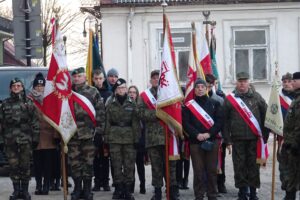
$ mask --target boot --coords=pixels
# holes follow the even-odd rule
[[[132,186],[132,184],[129,184],[125,186],[124,195],[124,199],[127,200],[135,200],[135,199],[130,190],[131,190]]]
[[[130,184],[130,188],[129,191],[132,195],[134,193],[135,185],[135,180],[134,182]]]
[[[178,187],[179,189],[183,189],[183,179],[182,178],[179,180],[177,180]]]
[[[31,196],[28,191],[29,183],[29,181],[21,181],[22,195],[24,200],[31,200]]]
[[[95,178],[94,179],[94,186],[92,190],[93,191],[100,191],[100,180]]]
[[[42,179],[41,178],[37,178],[36,181],[36,186],[35,195],[42,195]]]
[[[145,181],[142,181],[140,184],[140,194],[145,194],[146,192],[145,185]]]
[[[170,189],[170,200],[179,200],[179,191],[177,186],[171,186]]]
[[[54,191],[55,189],[55,184],[54,179],[51,179],[50,184],[50,191]]]
[[[107,181],[103,183],[103,190],[106,191],[111,191],[111,189],[109,185],[108,181]]]
[[[160,187],[155,187],[154,194],[151,199],[152,200],[162,200],[162,192]]]
[[[116,184],[115,182],[114,186],[115,184],[115,191],[113,193],[112,199],[123,199],[123,193],[121,189],[121,185],[120,184]]]
[[[247,187],[241,187],[240,189],[239,187],[238,198],[237,200],[248,200],[247,195]]]
[[[79,200],[80,198],[80,196],[82,188],[82,182],[81,178],[75,178],[74,180],[74,184],[75,184],[73,192],[71,194],[71,200]]]
[[[42,194],[44,195],[48,195],[49,191],[49,186],[50,182],[49,181],[44,179],[43,187]]]
[[[20,183],[18,182],[13,182],[13,188],[14,190],[12,194],[9,199],[10,200],[17,200],[20,194]]]
[[[84,179],[83,182],[84,198],[86,200],[93,200],[93,193],[91,191],[91,186],[92,180],[90,179]]]
[[[254,187],[250,187],[250,196],[249,200],[259,200],[258,196],[257,198],[256,188]]]
[[[189,189],[188,184],[188,178],[184,178],[183,180],[182,189],[186,189],[184,190]]]
[[[54,191],[60,191],[60,178],[56,178],[54,186]]]
[[[285,200],[296,200],[296,192],[294,191],[290,192],[286,191],[286,194],[284,198],[282,199]]]

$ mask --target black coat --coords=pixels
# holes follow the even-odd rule
[[[223,125],[223,120],[222,109],[220,103],[217,101],[207,97],[208,96],[204,96],[200,97],[196,97],[195,100],[210,116],[214,121],[214,124],[209,130],[205,128],[202,124],[193,114],[187,107],[184,107],[182,113],[183,125],[184,131],[186,131],[189,136],[189,138],[190,142],[196,144],[201,142],[197,140],[197,135],[200,133],[207,133],[211,134],[209,140],[213,141],[218,133],[219,133]]]

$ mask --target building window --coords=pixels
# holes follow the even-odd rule
[[[179,81],[181,85],[185,85],[187,80],[187,74],[189,55],[190,51],[191,37],[191,31],[187,30],[176,30],[171,33],[172,35],[173,42],[176,60],[176,67],[179,80]],[[161,59],[163,48],[163,34],[161,30],[159,32],[159,42],[160,62],[161,64]]]
[[[262,27],[258,28],[252,27],[251,28],[247,27],[248,28],[233,28],[233,36],[234,40],[233,49],[233,59],[235,75],[236,74],[243,71],[248,72],[250,76],[250,80],[253,82],[258,82],[267,81],[268,75],[269,56],[268,54],[269,50],[268,27]]]

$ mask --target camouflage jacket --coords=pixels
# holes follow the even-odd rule
[[[284,137],[284,143],[295,149],[299,149],[300,141],[300,94],[300,89],[294,91],[295,97],[295,98],[291,104],[287,113],[284,123],[283,135]]]
[[[92,104],[93,105],[96,112],[96,127],[94,127],[94,125],[91,119],[88,114],[79,104],[75,103],[74,102],[75,111],[75,115],[77,127],[77,131],[73,137],[80,139],[89,139],[93,137],[94,133],[103,135],[104,131],[105,115],[105,110],[103,102],[103,100],[100,95],[97,89],[94,87],[84,84],[83,85],[79,85],[73,86],[73,90],[78,93],[86,97]]]
[[[225,143],[230,143],[235,140],[254,140],[257,138],[246,123],[241,117],[240,115],[232,105],[226,97],[223,108],[224,110],[224,125],[223,134]],[[268,138],[268,130],[264,126],[265,117],[267,108],[267,104],[260,94],[250,88],[247,94],[240,94],[237,90],[233,91],[236,97],[240,97],[247,106],[251,111],[257,120],[260,125],[265,143]]]
[[[113,144],[136,144],[139,142],[140,134],[140,123],[137,117],[135,112],[136,106],[135,102],[128,97],[124,102],[122,106],[114,95],[111,99],[108,103],[107,101],[106,110],[105,136],[104,139],[106,143]]]
[[[0,129],[0,133],[2,136],[6,145],[8,145],[16,142],[17,143],[21,144],[34,142],[38,142],[39,138],[39,121],[37,115],[37,111],[33,103],[29,98],[17,95],[11,94],[11,96],[3,101],[0,108],[0,123],[1,121]]]
[[[147,148],[160,145],[165,145],[165,133],[163,127],[160,123],[160,121],[157,117],[156,114],[156,110],[149,109],[145,103],[142,98],[139,98],[137,113],[138,113],[138,117],[145,123],[145,147]],[[157,91],[153,88],[149,89],[155,98],[157,95]]]

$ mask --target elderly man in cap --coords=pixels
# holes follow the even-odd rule
[[[9,199],[14,200],[21,198],[27,200],[31,200],[31,197],[28,191],[29,181],[31,177],[30,174],[30,162],[32,151],[32,144],[37,144],[39,137],[39,121],[38,121],[36,109],[31,99],[25,96],[25,89],[22,81],[18,78],[13,78],[10,83],[10,97],[4,100],[0,107],[0,135],[3,137],[5,146],[5,152],[8,158],[8,162],[10,167],[10,177],[12,181],[14,190]]]
[[[76,132],[68,143],[70,163],[72,173],[72,177],[74,181],[75,185],[73,193],[71,195],[71,200],[79,200],[82,192],[85,200],[93,200],[93,195],[91,192],[91,185],[93,174],[93,162],[95,151],[94,144],[100,144],[103,140],[104,123],[105,111],[103,101],[97,89],[93,87],[86,84],[86,76],[84,68],[80,68],[76,69],[72,72],[72,79],[73,81],[72,90],[86,97],[91,103],[94,107],[96,112],[96,128],[91,119],[86,111],[78,104],[74,102],[75,115],[77,127],[77,131]],[[82,181],[83,183],[83,192],[82,189]]]
[[[127,95],[127,90],[126,81],[120,77],[116,82],[112,89],[113,89],[114,95],[111,100],[106,106],[105,136],[105,142],[109,144],[110,148],[110,153],[112,165],[114,172],[114,178],[115,190],[112,199],[117,199],[134,200],[134,198],[130,192],[131,187],[134,180],[134,169],[136,157],[136,151],[135,147],[139,140],[139,122],[137,117],[135,113],[136,105],[134,101]]]
[[[293,78],[291,73],[287,73],[282,76],[281,82],[282,80],[282,89],[280,95],[280,101],[283,118],[284,120],[287,113],[289,107],[293,99],[293,82],[292,78]],[[277,156],[279,163],[280,179],[282,183],[281,188],[287,192],[286,193],[287,199],[289,195],[290,197],[290,192],[286,191],[288,181],[288,175],[287,177],[288,171],[288,167],[287,165],[288,161],[288,157],[287,153],[286,148],[282,148],[283,137],[278,135],[277,137],[278,143],[279,148],[278,146]]]
[[[151,161],[152,179],[152,184],[154,187],[154,195],[151,200],[162,200],[162,194],[161,187],[163,186],[163,182],[165,167],[165,133],[164,128],[161,124],[159,119],[156,116],[156,103],[157,95],[159,80],[159,70],[155,70],[151,72],[150,79],[151,88],[141,93],[141,99],[138,104],[138,114],[139,118],[145,122],[145,145]],[[170,200],[177,200],[179,195],[176,178],[176,161],[170,161],[170,191]]]
[[[259,155],[259,148],[264,148],[264,143],[266,143],[268,138],[268,130],[264,126],[265,117],[267,108],[267,104],[260,94],[255,91],[250,87],[249,78],[249,74],[245,72],[241,72],[236,75],[236,88],[232,93],[227,96],[224,102],[224,128],[223,133],[225,142],[231,150],[231,144],[232,146],[232,155],[234,170],[235,187],[239,189],[238,200],[246,200],[248,199],[246,195],[247,191],[247,187],[250,187],[250,200],[257,200],[258,198],[255,190],[260,187],[260,175],[259,170],[260,166],[256,161],[264,161],[260,159],[265,158],[265,154]]]
[[[300,72],[295,72],[293,75],[293,81],[294,95],[295,99],[292,102],[288,110],[284,123],[283,135],[284,141],[281,149],[286,151],[287,161],[287,174],[286,193],[285,200],[296,200],[296,191],[299,190],[300,184],[300,123],[299,125],[300,119]]]

